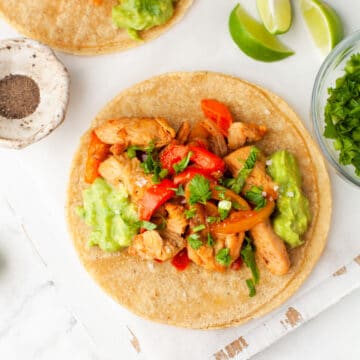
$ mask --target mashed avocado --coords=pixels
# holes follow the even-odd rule
[[[132,38],[139,40],[138,31],[148,29],[152,27],[166,23],[172,16],[174,11],[173,0],[120,0],[120,4],[112,8],[112,18],[114,23],[117,27],[126,29]]]
[[[298,164],[294,156],[290,153],[286,151],[278,151],[270,156],[271,164],[268,168],[268,172],[273,179],[279,186],[279,199],[276,201],[277,213],[274,218],[273,224],[275,232],[286,242],[293,248],[302,244],[301,236],[308,228],[311,216],[308,199],[302,194],[301,187],[301,177]]]
[[[90,187],[83,192],[83,198],[84,206],[78,208],[78,213],[84,220],[86,224],[92,227],[92,231],[89,240],[89,245],[93,246],[98,245],[102,250],[110,252],[116,251],[123,247],[130,246],[133,236],[137,234],[139,229],[139,220],[134,205],[129,201],[127,193],[123,187],[115,190],[112,186],[108,185],[105,180],[98,177]]]

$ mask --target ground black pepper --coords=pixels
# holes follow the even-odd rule
[[[0,80],[0,115],[9,119],[21,119],[33,113],[39,105],[40,99],[40,91],[36,82],[28,76],[20,75],[13,75],[11,74]]]

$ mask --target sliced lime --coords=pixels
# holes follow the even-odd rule
[[[257,0],[257,6],[259,14],[267,30],[272,34],[282,34],[288,31],[291,25],[292,19],[292,14],[290,0]]]
[[[328,54],[331,50],[343,37],[343,28],[342,23],[337,13],[327,4],[319,0],[301,0],[300,3],[302,13],[316,45],[324,55]]]
[[[249,56],[257,60],[269,62],[283,59],[293,54],[293,51],[287,47],[277,39],[277,37],[269,33],[264,26],[249,15],[239,4],[233,10],[230,15],[229,22],[229,27],[230,33],[234,41],[243,52]]]

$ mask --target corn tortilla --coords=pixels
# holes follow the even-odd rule
[[[87,186],[83,180],[84,167],[90,130],[81,138],[79,149],[74,158],[71,171],[68,194],[67,213],[69,227],[77,251],[85,267],[104,290],[118,302],[140,316],[151,320],[183,327],[207,329],[234,326],[265,314],[277,307],[291,296],[305,280],[318,260],[325,246],[331,218],[332,201],[330,184],[323,158],[313,140],[296,114],[282,99],[266,90],[236,78],[216,73],[196,72],[166,74],[140,83],[121,93],[100,112],[92,123],[92,128],[111,118],[122,117],[164,117],[177,129],[185,119],[193,123],[202,118],[200,102],[204,98],[214,98],[225,103],[230,109],[236,120],[266,125],[269,131],[265,138],[256,144],[267,154],[279,149],[287,149],[297,156],[303,179],[303,189],[310,202],[313,218],[310,227],[304,237],[305,245],[289,251],[292,265],[289,273],[284,276],[274,276],[258,261],[261,277],[255,297],[249,298],[245,280],[251,276],[249,270],[244,266],[238,271],[228,271],[224,273],[209,272],[193,264],[183,272],[179,272],[169,263],[151,263],[128,256],[126,251],[113,254],[104,253],[96,247],[87,247],[89,229],[75,213],[75,208],[82,203],[82,190]]]
[[[111,10],[113,6],[118,4],[118,0],[104,0],[101,6],[94,5],[93,0],[12,0],[0,1],[0,15],[26,36],[44,43],[56,49],[73,54],[92,55],[108,53],[125,50],[142,44],[159,36],[182,18],[194,0],[177,0],[173,17],[165,24],[141,32],[142,41],[136,41],[130,38],[126,30],[114,28],[111,17]]]

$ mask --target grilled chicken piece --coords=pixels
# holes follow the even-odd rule
[[[178,144],[182,145],[186,143],[189,137],[191,130],[191,129],[190,125],[188,121],[184,121],[180,127],[176,135],[176,139],[178,143]]]
[[[266,266],[270,271],[272,273],[276,275],[284,275],[289,271],[290,267],[290,260],[284,243],[282,239],[277,236],[272,227],[269,220],[264,222],[257,225],[250,230],[250,232],[253,238],[257,253],[264,262]]]
[[[266,134],[267,130],[266,126],[250,123],[235,122],[229,127],[228,138],[228,145],[231,150],[236,149],[244,145],[248,142],[255,142],[261,140],[264,135]]]
[[[168,230],[175,233],[180,235],[184,233],[187,226],[187,221],[185,215],[185,208],[181,205],[174,204],[170,203],[165,204],[165,208],[168,214],[167,221],[167,230]]]
[[[255,165],[252,171],[246,180],[244,188],[242,190],[243,193],[246,193],[253,186],[257,186],[262,187],[265,192],[274,199],[276,199],[278,195],[276,189],[275,191],[276,185],[272,180],[266,173],[265,166],[265,159],[262,154],[258,154],[258,157]],[[234,177],[236,177],[238,173],[242,168],[244,163],[248,157],[252,146],[247,146],[239,149],[231,153],[223,159]]]
[[[151,260],[155,259],[163,261],[170,259],[174,256],[181,250],[185,247],[185,240],[180,236],[164,239],[163,239],[159,233],[155,230],[150,230],[137,235],[134,238],[132,244],[128,249],[128,253],[133,256],[137,256],[145,260]]]
[[[101,141],[107,144],[118,144],[126,148],[131,145],[134,145],[142,147],[147,147],[152,141],[156,147],[161,147],[167,145],[175,136],[175,131],[170,125],[167,120],[159,118],[122,118],[120,119],[109,120],[95,129],[95,133]]]
[[[215,240],[215,243],[213,247],[206,245],[201,246],[199,249],[193,249],[189,244],[187,245],[188,255],[190,259],[198,265],[208,270],[213,271],[217,271],[222,272],[226,270],[226,267],[218,263],[215,258],[216,254],[223,248],[230,248],[231,263],[239,257],[241,248],[244,238],[245,233],[240,233],[238,234],[217,234],[214,236]]]
[[[140,166],[140,161],[136,158],[130,159],[124,155],[117,156],[111,156],[99,165],[99,174],[112,185],[116,188],[121,183],[124,185],[130,196],[132,201],[136,202],[142,198],[146,189],[152,185],[151,176],[145,174],[143,170]]]

